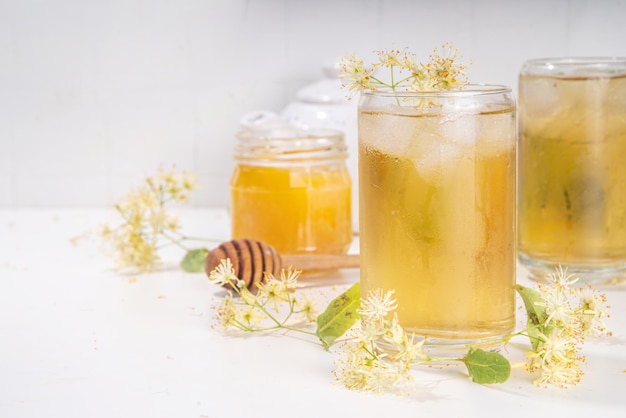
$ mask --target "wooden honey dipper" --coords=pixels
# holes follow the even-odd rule
[[[301,270],[331,270],[341,268],[359,268],[359,255],[338,254],[306,254],[280,255],[275,248],[264,242],[251,239],[235,239],[221,244],[216,248],[209,252],[205,259],[205,271],[207,275],[220,264],[221,260],[229,258],[232,264],[235,274],[239,279],[244,281],[247,288],[252,291],[256,290],[257,284],[263,282],[266,272],[278,277],[283,266]]]

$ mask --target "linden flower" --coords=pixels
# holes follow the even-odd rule
[[[308,322],[312,322],[316,321],[317,316],[318,312],[317,308],[314,303],[306,293],[302,297],[296,300],[295,305],[299,313],[304,316],[304,317]]]
[[[286,272],[283,268],[281,271],[281,276],[280,280],[285,289],[290,290],[294,290],[299,287],[303,286],[297,282],[301,274],[301,271],[288,269]]]
[[[356,346],[352,346],[342,352],[343,357],[337,361],[338,368],[335,372],[335,376],[337,380],[343,383],[347,389],[371,392],[391,391],[394,389],[399,392],[403,389],[408,387],[412,389],[413,378],[411,374],[406,372],[404,368],[395,363],[384,361],[383,358],[372,356],[366,351]]]
[[[569,288],[573,284],[579,280],[579,279],[576,275],[567,273],[567,268],[564,268],[560,265],[556,267],[556,271],[548,274],[546,277],[547,281],[555,285],[558,289]]]
[[[546,320],[546,324],[554,321],[558,324],[562,324],[566,327],[573,327],[576,321],[575,313],[567,293],[562,288],[556,287],[548,287],[548,288],[541,286],[540,290],[545,301],[545,303],[538,303],[539,306],[544,305],[548,316]]]
[[[581,324],[584,335],[601,335],[607,333],[609,334],[604,320],[609,317],[608,311],[609,307],[606,302],[606,296],[594,290],[588,285],[584,287],[576,290],[576,294],[580,300],[581,306]]]
[[[308,322],[316,322],[316,309],[312,301],[305,295],[300,298],[294,297],[295,289],[299,287],[298,279],[301,271],[281,270],[281,279],[276,279],[273,274],[267,274],[263,283],[258,284],[256,293],[251,292],[245,285],[245,283],[236,276],[230,258],[221,260],[219,265],[209,272],[209,282],[218,285],[229,287],[227,294],[214,308],[216,312],[215,318],[219,324],[226,328],[233,327],[241,331],[250,332],[259,332],[280,329],[299,332],[313,336],[319,337],[316,332],[290,325],[290,321],[298,318],[301,323],[303,315]],[[272,306],[275,313],[269,311],[268,304]],[[237,300],[233,299],[233,293],[239,296]]]
[[[583,373],[579,365],[585,361],[584,357],[578,354],[586,336],[592,334],[611,334],[607,330],[603,320],[608,316],[608,308],[605,296],[594,291],[587,285],[583,288],[574,290],[569,287],[579,279],[559,266],[554,273],[547,275],[548,283],[539,286],[539,293],[542,298],[536,305],[545,308],[545,313],[537,325],[541,332],[536,337],[534,350],[527,353],[528,358],[527,369],[532,372],[540,372],[541,376],[534,382],[539,385],[547,385],[551,384],[563,387],[571,386],[579,382]]]
[[[234,302],[231,293],[227,293],[221,303],[215,307],[216,311],[215,317],[219,325],[225,328],[234,324],[236,319],[238,315],[238,308]]]
[[[367,297],[361,300],[361,306],[358,312],[361,316],[360,324],[351,330],[351,337],[344,346],[343,359],[338,363],[339,367],[336,376],[347,388],[367,391],[386,392],[400,392],[413,389],[412,382],[411,368],[417,360],[426,358],[422,348],[423,340],[416,343],[413,337],[408,335],[399,324],[397,314],[393,311],[398,307],[391,291],[385,292],[381,289],[370,291]]]
[[[101,235],[111,246],[116,253],[118,266],[121,268],[129,266],[136,266],[139,271],[148,271],[152,270],[158,265],[160,260],[157,252],[155,240],[145,236],[141,233],[141,229],[131,224],[126,224],[113,229],[106,225],[102,228]]]
[[[402,68],[406,68],[407,61],[406,59],[408,55],[406,52],[406,49],[402,51],[395,49],[389,50],[383,50],[375,51],[380,61],[374,63],[374,67],[390,67],[397,66]]]
[[[261,311],[254,306],[247,306],[243,309],[239,309],[237,319],[238,322],[243,325],[241,328],[247,330],[257,327],[261,324],[261,322],[265,317]]]
[[[259,299],[265,299],[269,302],[272,302],[275,312],[279,312],[279,303],[289,301],[289,297],[291,290],[287,287],[285,282],[277,279],[272,275],[267,275],[264,283],[258,283],[258,288],[257,295]]]
[[[368,371],[372,361],[371,357],[363,350],[354,346],[349,346],[341,352],[342,357],[335,362],[338,367],[334,372],[336,379],[344,384],[345,387],[352,390],[364,390],[364,388],[372,389],[368,387],[367,377]]]
[[[398,321],[397,314],[394,314],[391,320],[387,322],[386,333],[384,338],[387,342],[399,347],[405,346],[408,340],[407,335],[403,328],[400,325]]]
[[[274,309],[277,313],[279,309],[278,305],[281,302],[289,302],[291,293],[296,289],[302,286],[297,282],[302,271],[288,269],[287,271],[283,269],[281,272],[280,279],[276,279],[272,274],[266,274],[264,282],[258,284],[257,295],[258,299],[264,299],[273,303]]]
[[[372,82],[371,77],[374,71],[374,69],[367,70],[363,61],[352,54],[344,56],[340,64],[340,73],[339,77],[347,80],[346,84],[344,84],[350,91],[353,94],[363,89],[375,89],[375,86]]]
[[[241,299],[246,305],[253,306],[257,305],[259,300],[257,295],[256,295],[251,292],[245,287],[241,287],[238,291],[239,295]]]
[[[373,390],[379,392],[388,388],[396,387],[399,382],[411,381],[413,375],[404,373],[402,367],[397,364],[379,360],[374,360],[366,371],[366,378],[367,386],[364,390]]]
[[[575,385],[580,382],[583,372],[578,365],[578,363],[572,362],[551,362],[543,364],[541,377],[534,381],[534,384],[540,386],[555,385],[564,388]]]
[[[391,344],[392,349],[397,351],[393,355],[393,360],[402,362],[407,372],[415,362],[419,360],[426,359],[427,356],[422,349],[426,339],[422,339],[415,343],[415,336],[407,334],[398,322],[397,315],[394,316],[389,326],[389,331],[385,337],[386,341]]]
[[[570,335],[567,331],[568,330],[560,329],[554,331],[548,336],[543,335],[539,336],[543,339],[543,344],[538,352],[541,358],[544,363],[577,361],[576,353],[578,349],[577,344],[577,340]]]
[[[367,298],[361,301],[361,305],[358,312],[362,316],[380,320],[385,317],[389,312],[393,311],[397,308],[397,304],[396,300],[392,298],[395,291],[389,291],[384,294],[382,289],[377,289],[372,291],[371,291]]]
[[[386,321],[368,319],[367,317],[362,317],[360,325],[357,332],[354,333],[353,338],[357,344],[364,346],[371,346],[373,343],[381,338],[388,332]]]
[[[443,45],[444,50],[447,50],[447,56],[440,56],[436,48],[430,58],[430,62],[422,67],[425,80],[431,80],[429,88],[437,90],[447,90],[458,89],[468,83],[465,73],[467,66],[457,63],[458,49],[449,43]]]
[[[196,188],[196,177],[194,174],[190,174],[183,172],[176,173],[172,171],[167,172],[162,170],[157,175],[158,182],[156,183],[152,180],[153,185],[161,194],[179,202],[185,202],[190,196],[190,192]]]
[[[402,365],[378,359],[373,359],[357,364],[353,364],[344,371],[344,378],[345,386],[349,389],[380,393],[384,392],[401,394],[415,390],[412,373],[407,373]]]
[[[573,385],[579,382],[583,373],[580,367],[580,363],[584,362],[584,357],[576,355],[579,348],[576,336],[572,336],[567,329],[556,329],[548,336],[540,333],[539,337],[542,341],[537,350],[527,354],[530,360],[526,368],[531,372],[541,372],[540,377],[533,382],[539,386],[545,386],[550,384],[565,387]]]
[[[154,270],[161,263],[158,251],[163,245],[172,244],[182,245],[181,241],[185,239],[179,232],[180,227],[176,218],[167,212],[166,205],[169,201],[184,202],[190,198],[190,191],[196,188],[195,176],[184,172],[167,171],[160,169],[156,176],[147,178],[142,186],[133,190],[121,201],[117,203],[114,207],[122,220],[122,224],[115,227],[104,226],[100,235],[108,242],[115,253],[119,267],[133,267],[141,272]]]
[[[226,258],[221,260],[219,265],[212,270],[209,274],[209,281],[218,285],[222,286],[226,284],[237,283],[239,280],[236,275],[233,267],[230,258]]]
[[[444,52],[441,56],[436,48],[427,63],[418,63],[413,54],[407,52],[406,48],[402,50],[395,49],[375,51],[378,59],[369,69],[365,66],[364,62],[353,54],[344,56],[340,65],[340,78],[346,80],[343,86],[349,89],[350,95],[363,90],[376,90],[380,88],[387,88],[393,91],[401,90],[410,91],[438,91],[462,89],[468,82],[465,72],[468,66],[457,62],[458,50],[452,44],[448,43],[443,45]],[[383,68],[389,69],[389,80],[385,81],[377,75],[377,71]],[[416,104],[421,106],[437,103],[431,100]]]

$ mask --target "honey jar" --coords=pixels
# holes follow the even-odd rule
[[[346,165],[347,149],[342,131],[332,129],[308,130],[295,129],[283,130],[243,130],[237,136],[238,142],[235,148],[235,167],[230,180],[230,206],[232,239],[249,238],[263,241],[271,245],[281,254],[302,254],[313,253],[336,254],[346,253],[352,241],[351,198],[351,179]]]

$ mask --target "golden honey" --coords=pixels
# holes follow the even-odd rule
[[[347,152],[341,132],[332,130],[313,132],[299,131],[294,135],[276,137],[270,132],[247,132],[240,135],[235,157],[237,163],[230,181],[231,192],[230,203],[232,238],[251,238],[264,241],[273,246],[282,254],[299,254],[314,253],[341,254],[347,252],[352,240],[351,199],[351,181],[346,165]]]

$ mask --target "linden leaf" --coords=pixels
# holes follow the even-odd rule
[[[554,330],[554,324],[547,324],[548,315],[546,312],[545,299],[536,290],[520,285],[515,285],[516,290],[521,297],[523,301],[527,315],[527,331],[533,351],[536,351],[541,340],[538,338],[540,333],[541,333],[547,336]]]
[[[357,282],[345,292],[340,295],[330,302],[325,311],[317,317],[317,334],[325,349],[328,349],[334,342],[338,338],[351,328],[359,317],[359,315],[357,311],[360,305],[360,283]]]
[[[181,267],[184,271],[193,273],[204,272],[204,267],[205,259],[210,250],[203,248],[195,249],[188,250],[180,264]]]
[[[542,325],[547,317],[546,312],[546,308],[540,304],[538,306],[537,302],[543,303],[544,301],[543,297],[536,290],[520,285],[516,285],[515,288],[518,293],[522,298],[527,313],[528,321],[534,325]]]
[[[502,354],[494,352],[488,352],[481,349],[476,349],[470,348],[467,355],[462,360],[466,365],[469,375],[474,383],[484,384],[503,383],[509,378],[511,370],[510,362]]]

